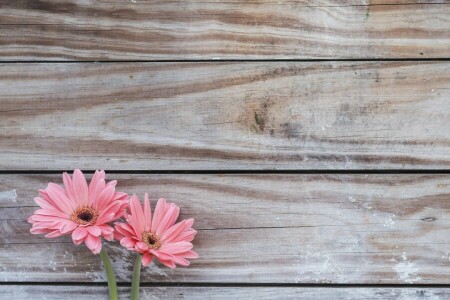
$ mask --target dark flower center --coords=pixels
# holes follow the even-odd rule
[[[81,225],[89,225],[94,224],[98,217],[98,212],[94,209],[91,207],[79,207],[73,212],[71,216],[71,220]]]
[[[142,235],[142,241],[151,249],[158,249],[161,245],[161,243],[158,236],[156,234],[149,232],[143,232]]]
[[[92,213],[90,212],[82,212],[78,214],[78,218],[83,221],[88,222],[92,221],[93,217],[94,217]]]

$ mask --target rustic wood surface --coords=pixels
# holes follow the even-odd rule
[[[286,284],[305,283],[376,284],[449,284],[450,208],[450,175],[391,174],[315,175],[288,174],[204,175],[195,174],[175,175],[114,174],[114,178],[119,180],[118,188],[123,191],[140,193],[149,192],[153,200],[162,195],[182,206],[182,217],[196,217],[195,227],[199,232],[194,244],[201,257],[193,262],[189,268],[168,269],[154,264],[142,272],[143,282],[251,283],[255,284],[274,283]],[[0,235],[0,278],[7,282],[104,282],[105,278],[100,265],[99,257],[91,254],[85,247],[75,247],[69,237],[50,240],[28,233],[30,226],[25,220],[36,208],[32,200],[38,188],[45,186],[48,181],[61,182],[60,175],[0,175],[1,228]],[[110,246],[119,281],[128,282],[131,276],[131,268],[134,256],[117,243]]]
[[[271,62],[171,63],[102,63],[0,64],[0,168],[5,170],[81,169],[140,170],[314,169],[318,170],[405,169],[450,169],[450,62],[410,62]]]
[[[319,58],[336,59],[381,58],[441,58],[449,56],[450,44],[450,4],[448,0],[410,1],[406,0],[398,1],[381,0],[375,1],[313,0],[285,1],[265,0],[239,1],[235,0],[157,1],[132,0],[128,1],[35,0],[1,0],[0,5],[0,60],[158,60],[183,59],[315,59]]]
[[[446,300],[450,298],[450,0],[191,0],[0,0],[0,299],[107,299],[106,279],[99,258],[82,246],[74,246],[70,237],[49,240],[29,233],[27,218],[36,208],[33,198],[49,181],[61,182],[60,170],[106,169],[110,178],[119,179],[118,189],[130,193],[149,192],[154,204],[157,197],[166,197],[182,207],[182,218],[195,217],[198,234],[193,244],[201,256],[188,267],[171,270],[154,263],[142,271],[141,299],[299,299]],[[120,285],[120,299],[128,298],[134,256],[115,242],[110,249]]]
[[[160,299],[269,299],[279,298],[281,294],[283,299],[296,299],[309,300],[326,299],[341,300],[345,299],[364,300],[423,300],[446,299],[450,298],[450,290],[442,288],[319,288],[279,287],[190,287],[183,286],[179,287],[145,287],[141,288],[141,300]],[[36,300],[87,299],[97,300],[96,299],[108,300],[107,287],[89,286],[15,286],[7,285],[0,288],[0,297],[9,298],[12,296],[14,300],[25,300],[32,299]],[[119,288],[119,293],[120,299],[128,299],[130,288]]]

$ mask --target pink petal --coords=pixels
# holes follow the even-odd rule
[[[92,235],[96,237],[100,236],[102,231],[100,227],[95,225],[91,226],[86,227],[87,231]]]
[[[177,206],[173,204],[170,204],[162,219],[158,225],[156,229],[156,234],[159,235],[164,232],[164,231],[166,227],[169,228],[169,227],[174,224],[169,224],[173,218],[174,214],[175,216],[175,221],[178,216],[179,210]]]
[[[75,197],[77,200],[78,205],[87,206],[88,202],[88,188],[86,180],[84,174],[78,169],[76,169],[73,174],[73,186]]]
[[[105,180],[105,172],[102,170],[96,170],[89,184],[88,191],[89,194],[93,194],[95,190],[97,183],[101,180]]]
[[[159,260],[159,262],[170,268],[176,268],[176,267],[175,263],[171,260]]]
[[[144,231],[145,225],[144,212],[142,211],[142,207],[138,197],[134,193],[130,200],[130,208],[131,214],[130,218],[131,222],[131,225],[136,233],[137,237],[142,235],[142,231]]]
[[[66,196],[65,193],[64,189],[58,185],[54,183],[49,183],[47,188],[46,191],[48,195],[51,199],[56,207],[65,213],[69,215],[71,214],[71,212],[76,208],[75,203]]]
[[[98,198],[100,194],[106,187],[105,180],[103,179],[99,179],[96,183],[95,181],[93,188],[92,186],[92,191],[93,192],[89,191],[89,203],[94,203],[97,198],[98,200]],[[91,183],[92,185],[92,182]]]
[[[134,245],[135,247],[136,241],[134,239],[127,237],[120,239],[120,244],[125,247],[129,250],[134,250]]]
[[[96,170],[89,184],[88,189],[88,206],[93,206],[94,202],[98,198],[99,192],[103,190],[100,183],[98,182],[103,181],[104,183],[105,178],[105,174],[104,170],[100,171]]]
[[[117,184],[117,180],[111,180],[113,181],[108,182],[106,186],[110,186],[115,187]]]
[[[41,229],[33,227],[30,229],[30,233],[35,234],[46,234],[52,232],[54,231],[47,228]]]
[[[110,234],[114,232],[114,228],[108,225],[102,225],[98,227],[102,228],[101,229],[101,234],[103,235]]]
[[[179,256],[189,259],[195,259],[199,258],[199,255],[194,251],[191,250],[189,251],[177,254]]]
[[[73,185],[72,180],[70,176],[67,172],[64,172],[63,175],[63,180],[65,188],[67,194],[69,199],[71,199],[75,204],[76,200],[75,195],[73,191]]]
[[[144,211],[145,227],[144,231],[150,231],[151,227],[152,218],[151,213],[151,208],[149,200],[148,195],[149,194],[145,193],[144,198]]]
[[[170,242],[176,243],[174,242],[189,242],[193,240],[197,232],[196,230],[191,229],[187,231],[185,231],[181,233]]]
[[[66,214],[59,210],[52,207],[50,208],[46,209],[39,209],[34,212],[34,214],[38,215],[49,216],[53,216],[65,219],[69,219],[69,215]]]
[[[59,230],[54,230],[56,231],[53,231],[49,233],[46,235],[44,236],[47,238],[54,238],[62,236],[63,234],[60,233]]]
[[[128,199],[128,194],[126,193],[120,192],[116,192],[114,195],[113,199],[116,200],[124,200]]]
[[[85,239],[88,234],[88,232],[86,228],[84,227],[77,227],[72,233],[72,239],[76,245],[80,243]]]
[[[142,263],[144,267],[147,267],[151,262],[153,258],[148,252],[145,252],[142,257]]]
[[[100,217],[98,218],[96,224],[101,225],[105,223],[108,223],[120,217],[120,213],[119,210],[122,206],[121,203],[116,201],[109,204],[104,210],[100,211]]]
[[[124,223],[116,223],[115,226],[116,231],[122,235],[127,237],[131,237],[135,235],[133,228],[128,224]]]
[[[71,232],[78,227],[78,224],[75,223],[69,220],[66,220],[65,222],[64,220],[59,228],[59,229],[62,234],[65,234]]]
[[[173,256],[169,254],[161,252],[157,250],[153,249],[151,249],[150,252],[152,254],[159,260],[172,260]]]
[[[87,247],[91,250],[93,254],[97,254],[100,253],[102,245],[101,246],[101,241],[99,237],[95,237],[91,235],[88,235],[84,240]]]
[[[176,224],[171,227],[161,235],[161,241],[171,242],[176,238],[178,237],[180,233],[187,230],[191,228],[194,222],[194,219],[187,219],[189,220],[184,220]]]
[[[170,254],[176,254],[185,252],[191,250],[193,246],[190,242],[175,242],[177,243],[164,244],[158,249],[161,253],[162,252]]]
[[[190,262],[184,258],[176,255],[176,256],[173,257],[173,261],[177,264],[183,266],[189,266],[190,264]]]
[[[56,207],[51,203],[50,203],[42,198],[38,197],[35,197],[34,200],[41,208],[46,209],[53,209]]]
[[[155,209],[152,222],[151,232],[156,232],[156,230],[160,223],[164,217],[166,209],[166,201],[164,198],[160,198],[158,201],[156,206]]]
[[[141,253],[145,251],[148,251],[149,250],[148,246],[144,243],[139,241],[135,245],[135,249],[136,251]]]
[[[100,211],[104,209],[112,202],[115,190],[115,188],[110,186],[111,187],[106,187],[99,195],[97,199],[94,200],[94,208],[95,206],[97,210]]]

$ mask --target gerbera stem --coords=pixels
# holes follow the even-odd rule
[[[132,281],[131,294],[131,300],[139,300],[139,296],[140,276],[142,256],[141,254],[137,254],[137,255],[134,266],[133,273]]]
[[[105,270],[106,275],[107,277],[109,292],[109,299],[112,300],[118,300],[118,296],[116,280],[114,272],[112,268],[112,265],[108,254],[104,247],[101,248],[100,254]]]

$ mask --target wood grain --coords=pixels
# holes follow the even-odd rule
[[[450,47],[450,6],[447,0],[423,1],[395,1],[381,0],[377,1],[309,0],[287,1],[262,0],[242,1],[231,0],[219,1],[145,1],[139,0],[123,1],[42,0],[38,1],[24,0],[12,1],[2,0],[0,14],[0,60],[153,60],[194,59],[311,59],[424,58],[448,58]]]
[[[135,170],[170,170],[319,169],[357,170],[362,169],[449,169],[450,163],[450,62],[326,62],[318,63],[290,62],[224,62],[218,63],[115,63],[1,64],[0,70],[0,168],[4,170],[84,169]]]
[[[127,192],[150,193],[152,199],[164,196],[181,206],[183,218],[192,217],[196,219],[195,227],[199,232],[193,245],[202,258],[192,262],[190,267],[171,270],[155,264],[143,271],[143,281],[155,283],[170,282],[225,283],[324,283],[449,284],[450,206],[450,175],[366,175],[362,174],[348,175],[263,175],[168,175],[109,175],[119,180],[118,189]],[[38,188],[44,187],[48,181],[61,182],[60,175],[0,175],[0,219],[2,224],[0,234],[0,279],[4,281],[39,282],[105,282],[98,258],[82,247],[73,246],[70,237],[50,240],[28,233],[30,226],[25,221],[35,208],[32,200]],[[129,283],[134,256],[115,243],[110,248],[119,281]]]
[[[431,300],[448,299],[450,296],[450,290],[445,288],[319,288],[275,287],[183,287],[145,287],[141,288],[140,295],[142,300],[159,299],[208,299],[213,300],[224,299],[293,299],[314,300],[318,299],[349,300],[398,300],[402,299],[407,300]],[[39,300],[82,299],[108,299],[107,293],[108,293],[107,287],[89,286],[25,286],[3,285],[0,291],[0,297],[7,298],[11,298],[15,300],[26,300],[30,299]],[[120,287],[119,292],[120,299],[128,299],[130,292],[130,288]]]

